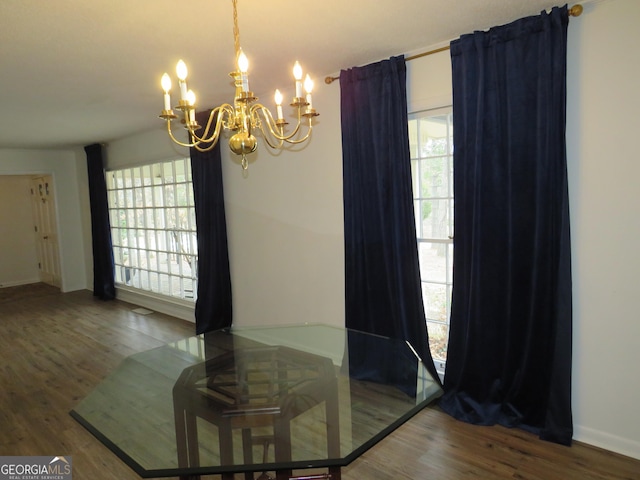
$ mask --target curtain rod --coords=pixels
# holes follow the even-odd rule
[[[410,56],[405,58],[405,61],[409,61],[444,51],[449,50],[450,46],[446,46],[442,47],[421,53]],[[583,11],[583,5],[577,4],[568,9],[568,15],[571,17],[577,17],[581,15]],[[339,79],[339,75],[338,77],[327,76],[325,79],[325,84],[330,84]]]

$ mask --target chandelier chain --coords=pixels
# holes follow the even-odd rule
[[[233,18],[234,28],[233,26],[234,43],[236,58],[238,57],[240,50],[240,43],[238,23],[237,6],[237,0],[232,0],[233,4]]]

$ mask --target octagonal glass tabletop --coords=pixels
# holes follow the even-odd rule
[[[285,470],[344,466],[383,438],[440,395],[442,390],[406,342],[327,325],[296,325],[290,326],[239,328],[226,329],[188,338],[128,357],[70,413],[143,478]]]

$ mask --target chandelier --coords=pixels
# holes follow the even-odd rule
[[[177,64],[176,70],[180,92],[180,98],[175,108],[182,114],[176,115],[171,106],[170,92],[172,85],[171,79],[167,73],[163,75],[161,83],[164,94],[164,108],[159,116],[166,121],[168,134],[175,143],[185,147],[193,147],[200,151],[210,151],[218,142],[222,129],[234,132],[229,139],[229,147],[234,154],[242,156],[241,167],[246,171],[248,167],[246,155],[256,151],[258,144],[254,133],[260,131],[267,145],[273,149],[280,149],[289,144],[301,144],[310,138],[313,118],[319,115],[313,107],[311,95],[314,84],[308,74],[302,82],[303,73],[300,64],[296,61],[293,71],[295,82],[295,96],[290,104],[296,114],[296,126],[289,131],[287,127],[288,123],[283,116],[283,96],[279,90],[275,91],[276,118],[274,118],[270,110],[260,103],[256,103],[258,99],[249,88],[248,68],[249,62],[240,45],[237,15],[237,0],[232,0],[233,5],[234,39],[236,59],[236,70],[228,74],[234,79],[235,93],[233,104],[223,104],[212,109],[202,132],[203,127],[196,120],[196,103],[195,94],[187,86],[187,67],[181,59]],[[180,121],[188,132],[189,142],[183,142],[177,139],[172,132],[172,121],[180,116]]]

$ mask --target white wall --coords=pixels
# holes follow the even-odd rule
[[[78,168],[78,163],[84,152],[67,150],[63,151],[0,149],[0,175],[16,175],[51,174],[54,180],[56,196],[57,224],[58,228],[62,280],[61,291],[69,291],[87,288],[85,246],[86,248],[86,229],[82,222],[81,205],[83,200],[80,195]]]
[[[407,62],[407,97],[408,109],[409,113],[452,105],[452,79],[450,55],[449,50],[441,52]],[[441,45],[423,50],[435,50]]]
[[[30,184],[30,176],[0,175],[0,287],[5,287],[39,282],[39,275],[34,224],[31,205]]]
[[[183,158],[189,156],[189,152],[187,148],[181,147],[172,142],[166,132],[166,128],[164,122],[158,120],[158,128],[151,131],[126,137],[108,144],[106,148],[105,161],[105,169],[111,169],[122,168],[136,165],[153,163]]]
[[[572,237],[574,292],[574,391],[575,438],[640,459],[640,416],[636,413],[640,400],[640,387],[634,374],[640,362],[640,315],[637,302],[638,292],[640,217],[638,134],[640,59],[636,49],[640,44],[640,3],[635,0],[611,0],[586,6],[584,14],[570,22],[568,48],[568,102],[567,131]]]
[[[311,142],[296,153],[284,151],[277,155],[271,154],[264,144],[260,145],[256,160],[250,164],[247,176],[243,176],[241,167],[230,159],[231,153],[223,146],[223,168],[233,294],[234,322],[239,325],[317,322],[344,326],[344,266],[342,198],[342,166],[338,84],[327,85],[318,79],[313,101],[319,113]]]

